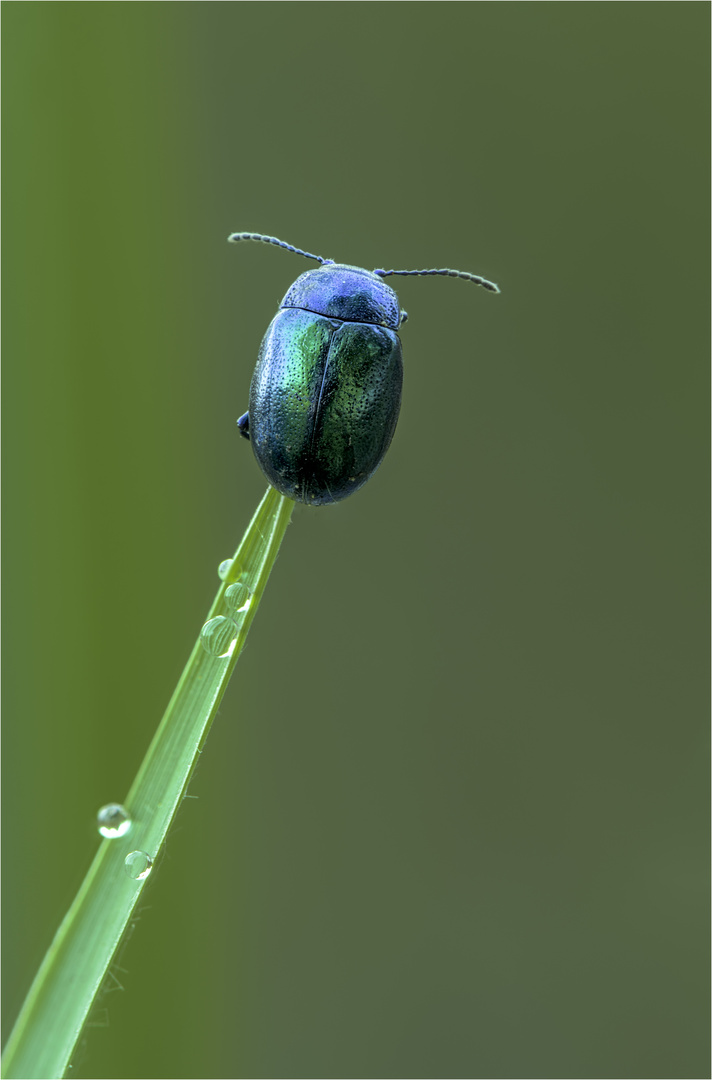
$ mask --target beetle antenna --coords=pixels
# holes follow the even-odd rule
[[[267,235],[244,232],[230,234],[228,238],[228,242],[236,242],[247,240],[263,242],[280,247],[297,254],[316,261],[322,264],[332,261],[310,253],[309,253],[276,238]]]
[[[466,272],[444,268],[442,269],[404,270],[393,270],[377,269],[373,271],[375,274],[383,277],[393,275],[402,275],[406,276],[411,275],[438,275],[443,276],[456,277],[471,281],[494,293],[499,293],[500,289],[495,283],[476,275]]]

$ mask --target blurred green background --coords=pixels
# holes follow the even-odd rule
[[[114,974],[124,989],[105,994],[75,1060],[75,1077],[697,1077],[708,1076],[707,487],[709,5],[700,3],[4,3],[4,947],[5,1039],[33,975],[96,850],[95,808],[125,796],[217,588],[216,565],[233,551],[266,485],[237,429],[260,339],[286,288],[310,264],[266,246],[225,244],[230,230],[262,231],[338,260],[368,267],[456,266],[497,280],[501,297],[446,279],[401,279],[395,286],[411,318],[402,333],[406,374],[401,422],[384,465],[363,491],[334,508],[298,508],[250,639],[169,842]]]

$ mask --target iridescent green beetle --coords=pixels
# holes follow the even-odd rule
[[[440,275],[464,278],[497,293],[498,286],[474,274],[447,269],[413,270],[367,270],[321,258],[272,237],[251,233],[234,233],[228,239],[232,242],[251,240],[272,244],[321,263],[321,267],[303,273],[287,292],[262,341],[250,389],[249,411],[238,419],[239,430],[251,443],[259,466],[270,483],[285,496],[312,506],[340,501],[356,491],[372,476],[384,457],[394,433],[400,409],[402,384],[402,353],[398,330],[407,318],[394,291],[382,279],[391,275]]]

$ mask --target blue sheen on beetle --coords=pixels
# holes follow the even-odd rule
[[[258,465],[270,483],[283,495],[312,506],[340,501],[356,491],[374,474],[384,457],[394,433],[400,409],[402,385],[402,353],[398,330],[408,317],[400,307],[396,293],[382,279],[391,275],[436,275],[461,277],[496,293],[500,289],[490,281],[465,272],[449,270],[369,270],[320,258],[272,237],[250,233],[234,233],[228,239],[232,242],[251,240],[269,243],[320,262],[320,267],[303,273],[287,292],[262,341],[250,389],[249,411],[238,419],[239,433],[250,440]]]

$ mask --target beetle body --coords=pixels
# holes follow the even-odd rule
[[[397,331],[408,316],[400,308],[396,293],[382,279],[391,273],[444,274],[465,277],[498,292],[495,285],[460,271],[371,271],[310,255],[274,238],[239,232],[229,240],[253,239],[271,243],[319,261],[322,265],[301,275],[288,290],[263,339],[250,388],[249,411],[237,421],[241,433],[250,439],[259,467],[272,485],[286,497],[314,506],[342,500],[360,488],[378,468],[392,439],[400,410],[403,371],[401,345]]]
[[[312,505],[334,502],[349,496],[366,482],[381,462],[392,439],[400,409],[402,382],[402,355],[399,337],[400,311],[395,292],[374,274],[356,267],[333,264],[303,273],[288,291],[263,340],[250,389],[249,408],[249,435],[257,462],[271,484],[287,497]]]

